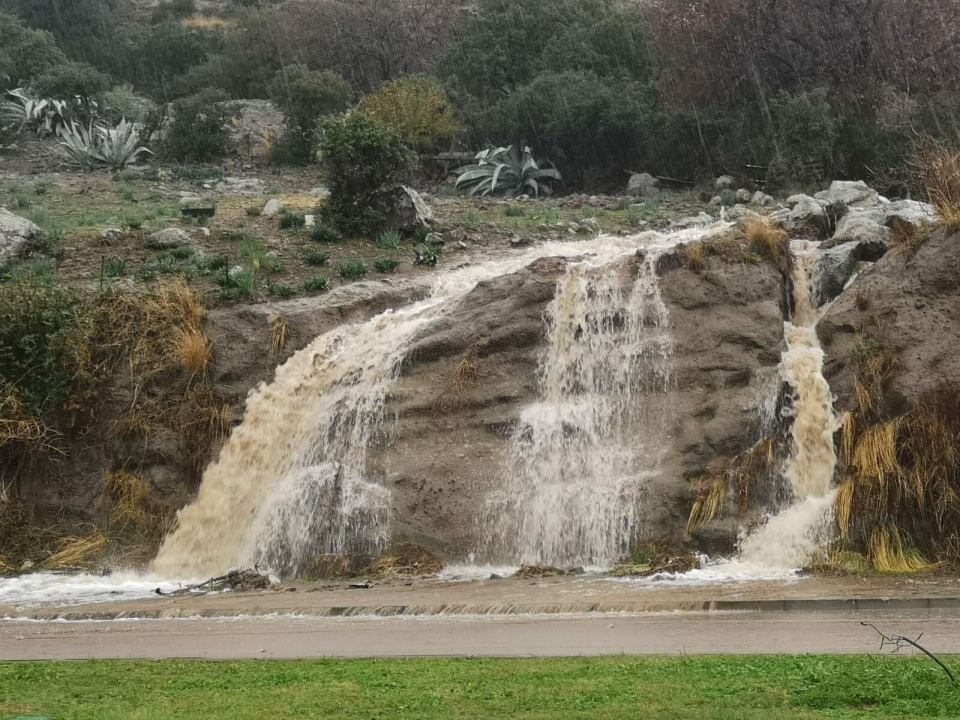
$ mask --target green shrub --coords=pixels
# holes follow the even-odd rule
[[[329,255],[323,252],[315,251],[308,253],[305,257],[305,261],[307,265],[315,267],[325,266],[329,259]]]
[[[374,268],[379,272],[385,274],[392,273],[400,266],[400,262],[398,260],[386,258],[376,259],[374,263]]]
[[[381,248],[393,250],[399,250],[402,244],[403,236],[399,231],[393,230],[388,230],[379,234],[376,240],[376,245]]]
[[[510,205],[503,209],[505,217],[523,217],[525,214],[525,209],[522,207],[514,205]]]
[[[325,123],[321,157],[329,178],[331,195],[323,211],[327,220],[344,231],[359,234],[369,234],[385,220],[384,195],[409,178],[412,171],[412,156],[396,132],[371,116],[360,112],[353,112],[332,118]]]
[[[164,151],[170,157],[181,161],[204,162],[223,157],[228,151],[228,133],[226,127],[229,116],[229,110],[224,92],[217,90],[206,90],[173,103],[173,119],[167,131],[164,141]]]
[[[89,338],[92,331],[89,308],[81,295],[74,290],[36,276],[27,276],[0,283],[0,386],[5,394],[12,391],[32,415],[39,416],[46,410],[56,409],[69,399],[76,379],[84,365],[89,349]]]
[[[331,71],[315,71],[303,65],[293,65],[279,69],[270,88],[271,99],[284,115],[285,132],[274,147],[273,161],[297,164],[304,164],[314,161],[317,142],[317,128],[324,116],[343,111],[349,105],[351,94],[350,87],[342,77]]]
[[[155,107],[151,101],[136,94],[130,85],[126,84],[114,87],[100,94],[99,99],[101,113],[112,123],[118,123],[124,119],[137,123],[142,123],[146,121],[149,114],[155,111]]]
[[[304,290],[308,292],[323,292],[327,290],[329,285],[328,280],[322,276],[314,276],[306,279],[303,283]]]
[[[138,89],[155,98],[164,99],[183,94],[181,87],[188,72],[206,60],[209,52],[217,47],[217,41],[214,35],[190,28],[177,21],[169,21],[150,25],[134,25],[132,35],[125,44],[126,53],[113,53],[122,56],[123,67],[118,71],[117,76],[131,83]]]
[[[314,242],[332,244],[342,242],[343,236],[341,232],[335,228],[327,225],[316,225],[311,233],[311,238]]]
[[[442,252],[439,246],[424,244],[420,244],[415,250],[415,256],[414,265],[434,267],[438,264]]]
[[[7,13],[0,13],[0,38],[4,39],[0,47],[0,90],[20,87],[54,67],[66,63],[67,59],[50,32],[26,27],[20,19]]]
[[[31,82],[31,88],[42,97],[64,99],[79,97],[85,100],[89,100],[110,88],[112,82],[110,77],[89,64],[81,62],[68,62],[53,66]]]
[[[221,290],[221,297],[225,299],[248,299],[252,298],[256,289],[257,279],[257,273],[255,269],[248,267],[236,266],[225,271],[217,280]]]
[[[430,149],[450,140],[459,130],[453,106],[443,87],[436,79],[424,76],[409,76],[385,84],[375,92],[363,98],[360,105],[361,110],[372,115],[386,125],[395,129],[409,148]]]
[[[297,230],[302,229],[305,225],[305,215],[284,210],[280,215],[279,220],[279,225],[280,229],[291,230]]]
[[[355,280],[366,276],[368,272],[368,266],[362,260],[343,260],[338,267],[338,273],[341,278],[347,280]]]
[[[296,294],[296,290],[290,286],[283,283],[268,281],[264,286],[266,291],[269,295],[283,299],[286,299],[292,297]]]

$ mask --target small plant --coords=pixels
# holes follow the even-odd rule
[[[342,242],[343,236],[336,228],[326,225],[320,225],[315,227],[311,233],[311,239],[315,242],[332,244]]]
[[[218,280],[221,290],[221,296],[226,299],[244,298],[248,299],[253,297],[256,288],[257,274],[255,269],[247,267],[238,266],[228,269]]]
[[[245,210],[245,214],[249,217],[260,217],[262,214],[262,207],[258,206],[247,206]]]
[[[512,146],[483,150],[475,156],[475,164],[458,169],[456,188],[471,195],[503,194],[517,196],[525,193],[535,196],[552,194],[552,188],[549,183],[555,181],[559,182],[562,178],[559,172],[553,168],[541,169],[535,160],[529,147],[524,148],[522,155],[518,154]]]
[[[401,234],[395,230],[389,230],[379,234],[376,241],[377,246],[384,249],[395,250],[400,250],[403,238]]]
[[[398,260],[386,258],[376,259],[374,263],[374,268],[379,272],[385,274],[393,273],[398,268],[400,264]]]
[[[484,224],[484,220],[482,215],[479,211],[471,209],[467,214],[465,220],[465,224],[469,227],[476,229]]]
[[[202,260],[202,269],[207,272],[213,272],[226,269],[228,265],[228,257],[221,255],[213,255],[207,257]]]
[[[305,225],[305,217],[303,214],[293,213],[285,210],[281,214],[279,220],[279,225],[280,229],[289,230],[301,230]]]
[[[170,252],[171,256],[178,260],[186,260],[192,258],[196,253],[193,247],[185,246],[172,249]]]
[[[213,348],[211,341],[201,329],[193,327],[187,327],[178,331],[176,339],[177,347],[177,354],[179,358],[181,367],[192,376],[204,372],[212,358]]]
[[[270,296],[282,299],[287,299],[294,296],[296,294],[296,290],[290,286],[283,283],[269,281],[265,283],[265,290]]]
[[[315,276],[308,278],[304,281],[303,286],[305,291],[313,293],[323,292],[327,290],[329,285],[327,278],[320,276]]]
[[[437,246],[422,244],[415,249],[415,257],[414,264],[417,265],[434,267],[438,264],[441,254],[441,249]]]
[[[519,206],[511,205],[504,208],[504,216],[512,218],[523,217],[525,214],[525,209]]]
[[[104,260],[103,271],[104,276],[110,278],[119,278],[125,276],[127,271],[126,259],[118,257],[115,257]]]
[[[318,267],[325,266],[329,259],[329,255],[325,252],[314,251],[307,254],[305,258],[306,264],[313,267]]]
[[[344,260],[339,264],[338,273],[341,278],[347,280],[355,280],[366,276],[368,272],[368,266],[362,260]]]

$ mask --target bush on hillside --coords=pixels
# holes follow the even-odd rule
[[[65,99],[78,97],[85,101],[89,100],[108,89],[112,84],[111,78],[87,63],[79,62],[68,62],[55,65],[31,82],[31,88],[41,97]]]
[[[55,39],[49,32],[27,28],[17,17],[4,13],[0,13],[0,37],[3,41],[0,45],[0,90],[20,87],[52,68],[67,62],[65,55],[57,45]]]
[[[387,208],[382,207],[385,196],[399,184],[409,179],[412,169],[412,156],[397,132],[370,115],[360,112],[350,112],[329,119],[324,125],[320,153],[323,165],[328,175],[331,195],[323,212],[329,222],[345,232],[362,234],[372,232],[384,221]]]
[[[221,158],[227,154],[229,143],[227,124],[230,112],[225,92],[219,90],[207,90],[181,99],[173,103],[172,112],[173,117],[164,137],[163,151],[169,157],[180,161],[204,162]]]
[[[364,97],[361,102],[361,109],[397,131],[405,143],[411,148],[424,149],[434,148],[451,139],[459,130],[453,107],[441,83],[433,78],[425,76],[411,76],[384,84],[375,92]]]
[[[332,71],[317,72],[303,65],[292,65],[279,70],[270,88],[271,99],[284,115],[285,130],[274,153],[275,161],[306,165],[314,159],[317,140],[317,129],[323,117],[343,111],[350,102],[351,90],[344,79]]]
[[[117,76],[130,83],[139,90],[156,99],[168,99],[183,93],[182,83],[189,72],[204,62],[210,54],[219,49],[219,43],[216,35],[187,27],[178,22],[164,22],[154,25],[134,27],[122,53],[124,66]]]

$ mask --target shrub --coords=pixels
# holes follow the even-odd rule
[[[412,171],[412,157],[397,132],[366,113],[352,112],[329,119],[325,124],[321,153],[322,161],[330,179],[330,198],[324,209],[324,214],[331,223],[345,231],[368,234],[384,221],[386,212],[382,205],[386,194],[408,178]]]
[[[291,230],[297,230],[302,229],[305,225],[305,218],[304,214],[294,213],[285,210],[280,214],[279,221],[279,225],[280,229]]]
[[[34,277],[24,277],[13,281],[0,283],[0,386],[5,394],[12,391],[32,415],[38,416],[48,409],[55,409],[68,400],[77,378],[86,361],[91,330],[89,309],[81,296],[74,290]]]
[[[378,272],[385,274],[392,273],[399,267],[400,263],[398,260],[385,258],[375,260],[374,267]]]
[[[66,63],[67,59],[52,35],[48,32],[26,27],[18,17],[0,12],[0,37],[4,38],[0,50],[0,90],[17,87],[24,85],[53,67]]]
[[[318,225],[311,231],[311,239],[315,242],[332,244],[342,242],[343,236],[336,228],[326,225]]]
[[[154,111],[155,107],[151,101],[136,94],[131,85],[119,85],[100,94],[99,98],[101,114],[110,122],[117,123],[124,119],[137,123],[142,123],[146,121],[150,113]]]
[[[362,260],[344,260],[339,264],[338,273],[341,278],[347,280],[353,280],[361,278],[367,275],[368,271],[368,266]]]
[[[931,203],[936,206],[941,215],[943,222],[952,230],[960,230],[960,152],[943,144],[928,140],[919,153],[916,164],[919,169],[919,181],[926,191]]]
[[[31,82],[31,88],[43,97],[64,98],[79,97],[86,101],[107,90],[112,84],[111,78],[87,63],[77,62],[68,62],[53,66]]]
[[[314,276],[305,280],[303,284],[304,290],[308,292],[323,292],[327,290],[329,284],[327,278],[320,276]]]
[[[283,299],[287,299],[294,296],[296,293],[295,289],[290,286],[283,283],[269,281],[265,283],[265,290],[269,295]]]
[[[179,22],[169,21],[153,25],[135,26],[135,30],[128,42],[122,68],[118,72],[118,76],[156,98],[168,98],[177,96],[184,78],[191,69],[205,61],[211,48],[216,48],[215,38],[209,34],[186,27]]]
[[[387,83],[373,93],[363,98],[360,108],[396,130],[404,142],[410,147],[421,149],[430,149],[450,140],[459,130],[453,107],[442,86],[436,79],[424,76],[411,76]]]
[[[415,257],[414,264],[417,265],[433,267],[437,265],[439,261],[442,252],[439,246],[421,244],[415,250]]]
[[[316,251],[308,253],[305,257],[305,261],[308,266],[318,267],[326,265],[329,259],[329,255],[326,253]]]
[[[164,139],[164,151],[169,157],[183,161],[204,162],[223,157],[228,151],[228,133],[226,127],[229,116],[229,110],[224,92],[217,90],[206,90],[173,103],[173,117]]]
[[[400,232],[395,230],[388,230],[379,234],[376,240],[376,245],[384,249],[399,250],[401,246],[403,238]]]
[[[342,77],[331,71],[315,71],[303,65],[292,65],[279,70],[270,88],[271,99],[284,115],[285,132],[274,148],[273,159],[278,162],[287,162],[295,164],[305,164],[314,160],[317,141],[317,127],[324,116],[343,111],[350,101],[351,90]]]

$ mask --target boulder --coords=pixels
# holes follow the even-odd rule
[[[714,180],[714,188],[718,191],[722,192],[723,191],[732,189],[736,179],[729,175],[723,175]]]
[[[33,252],[40,249],[44,241],[44,234],[38,226],[26,219],[9,212],[5,208],[0,208],[0,268],[8,266],[24,259]]]
[[[916,227],[935,223],[939,216],[935,207],[927,203],[910,200],[899,200],[883,206],[884,218],[884,224],[889,227],[893,227],[898,224]]]
[[[875,262],[886,254],[888,247],[885,241],[878,239],[872,239],[845,243],[822,251],[818,256],[813,283],[814,301],[819,306],[831,301],[841,294],[862,263]]]
[[[881,204],[879,193],[869,187],[862,181],[834,181],[828,190],[821,191],[815,194],[814,198],[819,201],[829,215],[838,218],[845,214],[847,208],[868,208],[875,207]]]
[[[697,215],[685,217],[674,220],[670,223],[671,227],[678,229],[708,225],[716,221],[714,217],[706,213],[702,212]]]
[[[736,190],[735,199],[737,203],[748,204],[750,203],[753,196],[750,191],[744,188]]]
[[[262,179],[256,178],[226,177],[215,185],[216,189],[224,193],[239,195],[262,195],[265,191],[265,185]]]
[[[656,191],[660,184],[659,180],[648,173],[634,173],[629,179],[627,189],[627,195],[635,197],[640,197],[647,196]]]
[[[761,219],[761,215],[755,211],[743,205],[737,205],[726,210],[724,219],[729,222],[738,223]]]
[[[148,236],[145,245],[148,249],[157,250],[165,250],[179,247],[191,244],[191,237],[182,229],[170,227],[153,233]]]
[[[761,207],[771,207],[775,202],[773,197],[758,190],[751,197],[751,204]]]
[[[795,235],[812,239],[822,239],[828,236],[830,224],[828,216],[822,205],[812,197],[805,195],[797,195],[787,199],[787,204],[790,209],[785,223],[788,231]]]
[[[383,199],[384,229],[397,230],[403,232],[412,232],[420,228],[430,228],[434,222],[434,216],[432,210],[423,198],[416,190],[404,185],[400,185],[385,194]]]
[[[840,219],[833,237],[825,246],[830,247],[836,246],[851,242],[879,241],[885,244],[889,242],[890,230],[882,224],[885,219],[885,213],[880,207],[872,209],[851,209]]]
[[[273,217],[278,215],[281,211],[283,207],[281,200],[275,198],[268,200],[260,215],[267,217]]]

